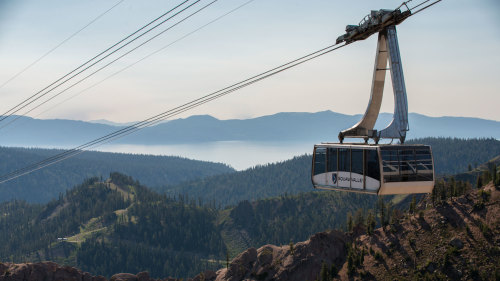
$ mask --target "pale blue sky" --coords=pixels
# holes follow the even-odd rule
[[[371,9],[396,8],[402,1],[256,0],[241,9],[83,94],[41,115],[49,105],[29,115],[41,118],[62,118],[88,120],[105,119],[120,122],[140,120],[229,85],[331,44],[344,32],[345,25],[358,23]],[[397,26],[408,95],[410,111],[433,116],[467,116],[500,120],[500,3],[494,0],[445,0]],[[368,102],[376,45],[376,35],[359,42],[179,116],[183,117],[194,114],[209,114],[222,119],[255,117],[285,111],[313,112],[327,110],[350,114],[363,113]],[[119,0],[44,0],[0,0],[0,85]],[[133,31],[179,2],[152,0],[148,1],[126,0],[111,12],[0,90],[0,108],[3,112]],[[219,0],[216,4],[88,81],[68,92],[55,102],[65,99],[106,76],[173,41],[201,25],[241,4],[247,0]],[[392,94],[389,77],[382,111],[392,111]]]

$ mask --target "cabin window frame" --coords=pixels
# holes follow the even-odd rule
[[[326,172],[326,170],[327,162],[326,164],[327,158],[327,147],[317,146],[314,151],[314,158],[313,160],[314,164],[313,175],[318,175]],[[324,150],[324,153],[321,155],[324,157],[324,161],[321,162],[318,162],[317,158],[319,154],[318,151],[319,150]],[[318,172],[319,170],[318,166],[323,167],[323,171],[322,172]],[[318,163],[322,164],[320,165],[318,165]]]
[[[430,181],[434,181],[432,152],[429,146],[400,146],[396,147],[380,147],[380,158],[382,166],[381,169],[383,177],[381,177],[385,183],[396,182],[409,182]]]

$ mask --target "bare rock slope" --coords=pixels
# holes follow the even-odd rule
[[[0,263],[0,281],[80,281],[107,281],[109,280],[102,276],[93,276],[87,272],[83,272],[73,267],[67,266],[61,266],[52,262],[41,262],[39,263],[26,263],[22,264],[4,263]],[[136,275],[127,273],[122,273],[116,274],[111,277],[110,281],[157,281],[157,279],[152,279],[147,272],[141,272]],[[173,281],[178,280],[173,278],[160,279],[166,281]]]
[[[217,272],[215,280],[219,281],[254,280],[288,280],[292,281],[313,280],[317,277],[320,272],[322,263],[326,262],[330,264],[343,264],[346,256],[346,245],[347,237],[343,233],[336,231],[315,234],[309,240],[292,245],[279,247],[271,245],[267,245],[257,249],[251,248],[242,253],[233,260],[227,269],[222,269]]]
[[[369,236],[362,226],[355,227],[353,232],[345,234],[337,231],[332,231],[315,234],[307,241],[281,247],[267,245],[258,249],[250,248],[235,258],[227,268],[208,274],[196,276],[196,280],[230,281],[243,280],[417,280],[421,279],[436,280],[500,280],[500,202],[500,192],[498,188],[490,184],[480,190],[473,190],[462,196],[432,203],[430,196],[426,197],[419,205],[414,214],[400,214],[385,227],[377,229]]]

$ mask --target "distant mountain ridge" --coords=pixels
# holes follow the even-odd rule
[[[306,141],[311,142],[336,141],[338,132],[355,124],[360,119],[362,115],[349,115],[337,113],[330,111],[323,111],[314,113],[296,112],[286,112],[249,119],[240,119],[220,120],[208,115],[200,115],[174,120],[143,129],[140,133],[132,134],[115,142],[122,144],[129,144],[152,145],[225,141]],[[100,120],[88,122],[71,120],[55,119],[46,120],[21,117],[17,123],[5,128],[0,139],[0,146],[35,147],[39,146],[60,147],[76,146],[115,131],[124,127],[112,122]],[[477,138],[483,137],[500,139],[500,121],[466,117],[431,117],[415,113],[409,113],[410,130],[406,138],[439,137]],[[382,113],[375,127],[380,129],[390,122],[392,114]]]
[[[91,123],[100,124],[113,126],[120,127],[129,126],[134,124],[136,122],[131,122],[121,123],[117,122],[109,121],[105,119],[99,119],[97,120],[91,120],[87,122]]]

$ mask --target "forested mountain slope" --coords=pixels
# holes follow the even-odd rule
[[[166,197],[148,189],[129,177],[118,173],[112,173],[107,181],[103,181],[98,178],[91,178],[47,204],[28,204],[22,201],[13,201],[0,204],[0,246],[0,261],[12,261],[17,262],[49,260],[74,265],[93,274],[109,276],[117,272],[137,272],[147,270],[154,276],[188,276],[205,269],[215,269],[221,266],[228,252],[230,258],[247,247],[270,243],[284,244],[305,239],[316,232],[328,229],[345,228],[347,213],[354,213],[360,208],[367,210],[375,207],[377,197],[352,193],[312,191],[292,196],[287,195],[253,202],[243,201],[235,207],[222,210],[217,209],[213,206],[201,206],[194,200],[182,196],[175,199]]]
[[[176,186],[169,186],[165,188],[165,192],[170,195],[181,194],[186,194],[194,198],[202,198],[205,202],[213,201],[224,206],[235,204],[243,200],[253,200],[270,197],[278,196],[286,193],[293,194],[300,192],[312,191],[310,176],[311,157],[307,155],[302,155],[289,160],[277,163],[258,166],[239,172],[216,176],[209,177],[200,180],[183,183]]]
[[[368,209],[376,209],[377,197],[372,195],[327,191],[313,191],[296,195],[285,195],[278,197],[258,200],[254,202],[243,201],[233,208],[221,211],[219,221],[223,236],[229,249],[233,254],[250,247],[258,247],[269,243],[277,245],[287,244],[293,241],[300,241],[305,240],[315,233],[331,229],[345,229],[348,212],[353,215],[360,209],[359,216],[366,216]]]
[[[394,224],[407,209],[417,213],[413,200],[389,197],[379,200],[376,196],[337,192],[315,191],[311,188],[300,190],[309,183],[310,156],[302,156],[285,162],[258,167],[242,172],[208,178],[218,178],[218,184],[228,189],[215,190],[199,185],[198,192],[211,194],[199,202],[197,194],[169,196],[157,194],[130,177],[117,173],[112,173],[107,181],[95,176],[46,204],[29,204],[22,201],[13,201],[0,203],[0,261],[15,261],[20,262],[50,260],[77,266],[94,274],[110,276],[117,272],[137,272],[147,270],[155,277],[170,276],[182,277],[191,276],[205,269],[217,269],[225,264],[226,254],[233,258],[241,249],[272,243],[283,245],[306,239],[315,233],[329,229],[356,230],[355,224],[373,222],[373,226]],[[438,179],[434,192],[425,206],[442,203],[450,197],[456,197],[470,189],[469,185],[451,179],[446,183]],[[479,165],[482,183],[495,179],[500,184],[497,166]],[[489,195],[479,195],[484,201],[476,200],[473,208],[483,208],[489,204],[486,200]],[[217,202],[229,202],[234,199],[233,207],[219,209]],[[267,198],[249,200],[245,198],[266,193]],[[480,150],[481,142],[490,140],[471,141]],[[443,147],[453,152],[453,141]],[[213,201],[217,196],[227,201]],[[469,148],[460,141],[464,151]],[[240,183],[247,183],[242,190]]]
[[[217,211],[210,208],[197,206],[194,202],[187,202],[182,198],[174,200],[151,191],[129,177],[118,173],[112,173],[109,180],[103,182],[96,178],[92,178],[46,205],[28,204],[19,201],[5,202],[0,205],[0,261],[9,261],[20,262],[50,260],[79,267],[94,274],[109,276],[119,271],[132,272],[147,270],[154,276],[185,276],[197,273],[206,268],[213,268],[224,255],[226,247],[216,225]]]
[[[96,152],[87,151],[72,158],[5,183],[0,184],[0,203],[14,198],[34,202],[46,202],[57,197],[61,193],[89,177],[100,176],[106,177],[110,172],[116,171],[130,175],[153,188],[169,184],[177,184],[184,181],[197,179],[213,175],[233,172],[235,170],[224,164],[192,160],[178,157]],[[25,148],[12,148],[0,147],[0,174],[3,175],[62,152],[64,150]]]
[[[311,190],[310,173],[311,156],[299,156],[284,162],[259,166],[236,173],[233,169],[223,164],[198,161],[177,157],[95,152],[85,152],[80,155],[0,185],[0,203],[14,198],[35,202],[48,202],[62,192],[89,177],[106,175],[115,170],[132,176],[153,189],[166,192],[171,195],[176,194],[187,194],[191,197],[200,198],[206,201],[215,200],[219,204],[226,205],[235,204],[242,200],[251,200],[281,195],[286,193],[293,194]],[[409,140],[408,143],[432,144],[437,175],[452,174],[467,171],[469,165],[473,168],[478,164],[487,161],[494,155],[500,155],[500,141],[493,139],[472,139],[427,138],[415,140]],[[2,175],[61,152],[61,150],[45,149],[11,148],[0,147],[0,171]]]
[[[492,138],[472,139],[448,138],[432,138],[430,137],[426,138],[409,140],[405,143],[412,144],[417,143],[431,145],[434,156],[436,175],[451,175],[467,171],[469,168],[473,169],[486,162],[496,156],[500,155],[500,141]]]
[[[228,174],[218,175],[190,182],[185,182],[176,186],[169,186],[165,188],[165,192],[170,195],[179,194],[187,194],[191,197],[200,198],[206,201],[215,201],[223,206],[235,204],[243,200],[255,200],[269,197],[306,192],[313,190],[310,178],[311,172],[311,163],[312,159],[310,155],[302,155],[286,161],[256,167],[242,171]],[[472,168],[491,159],[495,156],[500,155],[500,141],[493,139],[468,139],[446,138],[423,138],[425,139],[408,140],[408,144],[416,143],[432,145],[434,157],[436,175],[450,175],[467,171],[469,164]]]
[[[6,258],[0,258],[0,280],[8,281],[21,280],[33,280],[41,276],[46,280],[59,280],[53,275],[89,280],[96,271],[108,268],[141,274],[115,274],[111,280],[152,280],[147,273],[141,272],[155,266],[158,257],[164,262],[164,268],[174,265],[179,271],[188,267],[200,273],[193,280],[218,281],[257,280],[268,281],[341,280],[498,280],[500,273],[498,266],[500,262],[500,188],[491,182],[479,189],[455,189],[453,183],[441,187],[405,211],[394,211],[389,218],[383,219],[382,209],[377,207],[377,217],[370,216],[357,218],[349,224],[348,231],[329,230],[312,235],[304,242],[291,242],[277,246],[266,244],[258,248],[251,247],[227,262],[227,266],[218,265],[219,270],[205,270],[214,265],[209,260],[193,257],[192,252],[183,252],[173,260],[169,259],[171,252],[162,257],[161,252],[169,235],[175,236],[177,245],[171,247],[180,249],[187,240],[167,225],[172,221],[173,226],[180,222],[166,214],[161,215],[164,204],[170,206],[167,210],[182,216],[182,233],[190,233],[190,239],[210,239],[212,246],[203,242],[192,240],[195,248],[204,251],[217,251],[218,236],[211,230],[214,226],[206,222],[212,218],[196,213],[205,209],[163,198],[144,190],[128,177],[121,175],[112,175],[112,181],[104,183],[93,182],[86,196],[98,189],[107,193],[106,197],[117,203],[135,201],[128,208],[112,212],[120,218],[115,225],[124,226],[115,245],[111,240],[113,229],[108,225],[111,220],[101,217],[90,221],[94,224],[95,234],[80,245],[71,246],[77,249],[78,260],[87,258],[85,265],[91,274],[49,263],[19,264],[4,263]],[[279,216],[283,213],[294,214],[293,198],[281,198],[276,200],[274,206],[266,211],[266,202],[253,203],[252,212],[244,211],[248,207],[248,202],[230,211],[229,215],[235,224],[246,224],[247,218],[255,223],[260,211]],[[76,240],[77,235],[62,242],[54,243],[45,251],[50,254],[57,253],[68,256],[67,261],[75,256],[64,252]],[[64,198],[57,208],[46,208],[41,219],[49,220],[64,216],[66,202]],[[156,203],[147,205],[142,211],[132,211],[135,205],[143,204],[142,200],[149,196]],[[14,210],[2,207],[0,221]],[[191,222],[201,225],[209,231],[202,234]],[[299,214],[296,228],[309,226],[301,224]],[[382,227],[374,228],[377,220],[382,220]],[[294,230],[285,221],[283,229]],[[151,240],[149,234],[157,234],[158,240]],[[147,223],[149,217],[158,223],[154,225]],[[179,281],[184,279],[167,278],[162,280]],[[77,189],[68,198],[82,192]],[[159,274],[163,277],[173,275],[163,272]],[[323,204],[308,205],[314,209]],[[326,203],[324,208],[336,208]],[[100,276],[92,280],[105,281]],[[102,268],[88,268],[88,264]],[[272,232],[280,233],[279,227]],[[26,221],[19,225],[30,225]],[[129,268],[130,261],[136,261]],[[335,209],[342,216],[340,209]],[[186,256],[192,259],[181,259]]]
[[[378,196],[346,192],[328,191],[312,191],[293,195],[284,195],[277,197],[257,200],[253,202],[242,201],[234,207],[219,212],[219,224],[228,249],[232,252],[270,243],[277,245],[287,244],[293,241],[300,241],[305,240],[315,233],[330,229],[344,230],[352,229],[354,225],[371,220],[373,223],[372,228],[387,224],[409,210],[414,210],[417,202],[425,198],[426,194],[389,196]],[[447,180],[439,179],[436,184],[434,191],[429,197],[435,202],[448,197],[462,194],[473,187],[470,183],[451,179]],[[490,174],[482,170],[484,182],[491,181]],[[500,184],[500,175],[494,179]]]
[[[204,269],[216,269],[222,267],[227,254],[232,257],[249,246],[271,243],[284,244],[305,239],[316,232],[327,229],[344,228],[346,224],[346,214],[357,210],[373,208],[377,198],[374,196],[336,192],[322,192],[314,191],[292,196],[284,196],[252,202],[244,201],[235,207],[222,210],[209,206],[200,206],[196,201],[182,196],[176,199],[166,197],[148,189],[129,177],[118,173],[112,173],[107,181],[103,181],[98,178],[91,178],[47,204],[28,204],[22,201],[5,202],[0,204],[0,246],[0,261],[20,262],[49,260],[76,266],[95,275],[110,276],[117,272],[137,272],[147,270],[153,277],[168,276],[184,277],[195,274]]]

